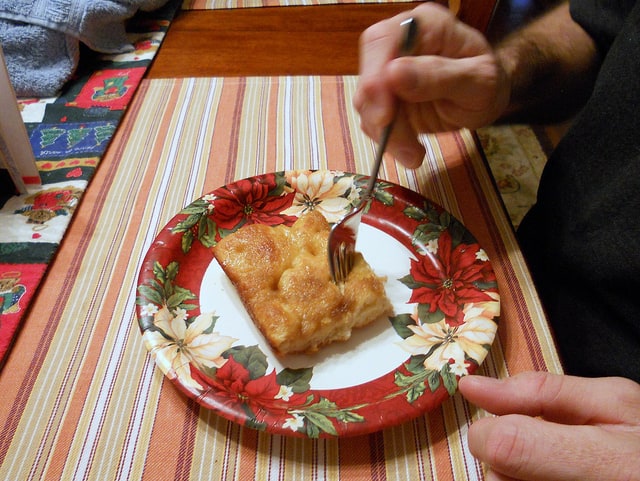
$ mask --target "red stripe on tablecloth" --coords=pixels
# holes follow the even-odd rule
[[[67,300],[74,287],[74,283],[63,282],[56,300],[51,309],[38,343],[34,350],[34,354],[25,372],[9,416],[0,433],[0,465],[4,460],[11,442],[12,435],[21,419],[31,393],[60,321]],[[84,231],[78,243],[72,262],[66,270],[70,274],[66,277],[72,279],[76,277],[95,228],[95,222],[89,222],[90,229]],[[98,202],[93,204],[90,219],[97,219],[104,205],[104,201],[113,181],[121,156],[117,157],[118,162],[112,164],[107,172],[106,181],[101,186]],[[140,110],[141,102],[133,100],[128,112],[129,118],[134,118]],[[123,140],[118,146],[119,151],[123,150],[129,137],[131,130],[124,130],[123,135]],[[146,87],[139,85],[140,95],[136,98],[142,98]]]
[[[455,137],[456,144],[463,158],[465,168],[468,174],[468,180],[474,190],[478,206],[486,223],[488,233],[491,237],[498,254],[495,260],[499,263],[507,282],[507,289],[501,289],[501,293],[510,295],[514,303],[515,310],[520,320],[519,326],[526,338],[526,343],[534,370],[546,370],[546,366],[526,303],[516,275],[512,265],[509,261],[507,250],[492,213],[486,199],[486,195],[479,182],[478,175],[483,175],[475,170],[467,149],[459,133]]]
[[[177,481],[189,478],[189,474],[191,469],[191,462],[193,458],[192,454],[194,450],[196,432],[198,417],[198,406],[195,401],[189,400],[185,405],[185,418],[182,427],[182,432],[180,438],[180,446],[178,452],[176,468],[174,474],[174,479]]]
[[[232,120],[232,125],[229,140],[230,138],[231,143],[229,146],[229,150],[227,166],[225,177],[225,184],[231,183],[235,178],[235,167],[238,159],[239,139],[239,133],[242,119],[244,98],[246,89],[246,79],[243,77],[238,80],[238,91],[234,108]],[[228,83],[226,81],[223,88],[226,88]]]
[[[355,173],[356,167],[355,165],[354,152],[352,141],[352,137],[347,116],[347,112],[352,108],[347,102],[345,94],[344,77],[336,77],[335,87],[336,86],[339,119],[340,125],[340,130],[342,134],[342,142],[345,148],[344,153],[345,167],[345,171]],[[326,139],[325,140],[330,142],[332,139]]]
[[[369,443],[371,460],[370,464],[371,468],[371,481],[384,481],[387,479],[386,474],[386,470],[384,446],[384,438],[382,432],[379,432],[369,435]]]

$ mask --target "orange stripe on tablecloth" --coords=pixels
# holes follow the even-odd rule
[[[525,299],[512,265],[508,257],[508,252],[486,199],[486,195],[495,195],[491,192],[484,192],[476,177],[484,174],[473,167],[467,147],[458,132],[454,135],[439,137],[443,149],[455,150],[444,157],[449,165],[454,167],[449,169],[452,182],[457,186],[456,193],[461,199],[459,203],[463,213],[463,222],[486,249],[494,265],[498,267],[496,275],[502,277],[501,292],[502,319],[509,315],[510,322],[502,322],[499,331],[504,346],[509,346],[513,356],[507,354],[507,362],[511,369],[514,361],[520,364],[519,368],[539,370],[547,368],[542,355]],[[523,352],[528,352],[528,362],[524,363]],[[462,186],[474,188],[472,192],[465,191]]]
[[[362,476],[362,466],[367,467],[366,472],[366,479],[375,480],[385,479],[387,475],[383,472],[384,464],[384,442],[381,433],[373,433],[373,434],[349,438],[338,439],[339,452],[340,478],[346,480],[359,480],[364,479]]]
[[[380,432],[369,434],[369,442],[371,457],[371,481],[381,481],[386,480],[385,460],[384,453],[384,441],[383,434]]]
[[[352,108],[345,95],[345,86],[343,77],[337,77],[328,81],[323,81],[322,109],[325,120],[325,125],[330,121],[337,122],[338,127],[329,131],[331,132],[335,131],[341,134],[324,140],[327,146],[327,156],[329,163],[329,168],[341,170],[355,173],[356,168],[355,164],[353,143],[352,142],[352,134],[347,115],[347,111]]]
[[[140,163],[134,172],[133,177],[128,185],[129,192],[122,192],[123,205],[129,206],[136,198],[137,208],[125,207],[120,208],[120,219],[114,222],[117,226],[110,246],[106,246],[106,251],[118,252],[117,259],[126,262],[131,259],[121,260],[133,250],[139,233],[138,227],[141,223],[141,214],[144,210],[148,200],[145,194],[149,191],[158,166],[154,160],[159,158],[164,141],[167,137],[167,125],[171,115],[167,113],[172,111],[176,104],[178,96],[178,89],[171,90],[169,87],[167,96],[162,96],[163,101],[168,97],[166,104],[159,108],[153,125],[146,128],[156,135],[146,137],[147,144],[143,146],[142,158],[150,158],[150,163]],[[95,349],[88,349],[82,373],[78,377],[82,379],[90,379],[96,370],[96,361],[91,353],[101,353],[100,342],[105,339],[110,328],[109,323],[97,321],[94,330],[94,337],[98,344]],[[125,158],[125,147],[130,140],[127,133],[127,139],[119,139],[118,148],[114,155],[114,169],[123,167],[129,159]],[[71,412],[81,412],[84,407],[85,392],[76,391],[71,402]],[[116,305],[118,297],[124,295],[120,289],[110,289],[105,292],[103,299],[105,305]],[[126,281],[124,268],[120,269],[116,266],[110,278],[111,285],[122,286]],[[83,451],[92,452],[97,449],[104,436],[88,438],[83,442],[92,444],[84,444]],[[56,449],[55,459],[64,459],[67,448],[66,442],[60,442]],[[103,413],[96,413],[97,419],[92,423],[105,423],[112,412],[109,408]],[[65,422],[64,431],[69,438],[73,437],[76,422]],[[118,194],[113,185],[114,179],[102,181],[114,194]],[[99,205],[106,196],[98,193],[93,200]],[[115,386],[104,386],[100,388],[101,393],[111,391]],[[133,443],[128,433],[122,442]],[[99,222],[98,216],[88,221],[93,225]],[[90,455],[88,462],[91,470],[94,455]],[[130,130],[132,125],[124,124],[122,131]],[[112,395],[108,394],[108,404]]]
[[[527,305],[527,301],[520,286],[521,279],[517,275],[512,262],[501,257],[504,272],[509,287],[509,291],[512,296],[518,319],[525,322],[517,323],[523,332],[526,343],[526,348],[530,354],[532,366],[523,366],[524,369],[548,370],[535,329],[534,323]],[[481,175],[471,161],[465,164],[474,174],[469,177],[474,180],[473,185],[479,196],[483,201],[482,205],[485,216],[491,218],[493,228],[492,233],[495,237],[495,244],[506,257],[508,253],[504,241],[500,234],[491,210],[487,204],[485,195],[479,179]],[[502,338],[507,347],[514,350],[517,357],[513,358],[507,354],[507,358],[515,370],[521,367],[516,365],[521,358],[519,354],[522,349],[514,349],[514,342],[506,343],[506,339]],[[486,169],[483,163],[481,168]],[[488,175],[485,169],[483,174]],[[495,190],[490,193],[495,195]]]
[[[235,168],[236,158],[233,153],[237,156],[237,138],[231,139],[233,127],[237,128],[241,118],[237,110],[242,108],[242,96],[236,100],[238,89],[238,79],[198,79],[198,81],[209,82],[209,88],[217,88],[221,89],[220,99],[216,107],[217,111],[213,128],[211,145],[208,153],[209,163],[203,187],[204,194],[235,180]]]
[[[444,408],[439,408],[428,415],[429,442],[431,446],[432,457],[430,461],[438,479],[455,479],[450,456],[450,449],[449,440],[447,434]],[[451,402],[449,399],[445,402]]]
[[[185,419],[182,426],[183,428],[180,438],[180,443],[177,458],[178,460],[174,474],[174,479],[188,479],[191,471],[191,462],[193,459],[194,442],[197,429],[198,407],[195,401],[190,400],[187,404],[185,411]]]
[[[280,170],[279,163],[281,159],[278,158],[278,146],[280,130],[282,126],[282,122],[280,108],[280,96],[283,85],[282,79],[275,77],[269,77],[268,81],[266,81],[263,90],[269,89],[266,93],[268,97],[267,109],[264,115],[266,119],[265,142],[263,153],[265,159],[256,159],[256,174],[262,174],[274,172]]]
[[[90,189],[87,193],[87,201],[95,207],[90,211],[80,210],[77,221],[91,228],[71,228],[70,235],[81,231],[81,237],[78,244],[82,246],[82,253],[86,252],[89,243],[93,237],[93,228],[98,224],[108,193],[113,187],[117,172],[127,160],[124,156],[124,152],[133,132],[133,125],[139,113],[141,102],[134,102],[132,108],[115,137],[112,149],[105,158],[105,162],[110,162],[108,170],[99,170],[94,181],[102,187],[98,190]],[[50,468],[50,474],[56,476],[62,475],[63,463],[70,447],[79,418],[82,414],[89,384],[79,383],[70,399],[67,417],[61,428],[60,435],[52,459],[61,461]],[[109,323],[96,318],[92,333],[96,343],[95,349],[89,344],[81,357],[83,360],[82,371],[74,374],[77,379],[92,379],[101,352],[100,345],[110,327]],[[126,226],[140,225],[140,209],[128,211],[122,208],[117,228],[124,232]],[[136,240],[130,237],[122,239],[124,233],[115,236],[115,243],[121,240],[120,252],[130,252]],[[105,292],[104,305],[115,305],[116,297],[122,293],[115,289]],[[140,184],[135,183],[130,187],[143,195],[148,191],[148,182]],[[152,163],[150,168],[141,164],[138,169],[138,176],[149,175],[149,170],[154,173],[154,167]],[[117,285],[122,285],[123,270],[116,269],[112,281]],[[139,99],[148,91],[145,83],[141,88]],[[123,198],[129,198],[134,192],[123,193]],[[167,132],[160,125],[159,136]],[[155,144],[147,148],[157,149]],[[95,442],[95,440],[89,439],[84,442]],[[158,158],[153,153],[150,158]],[[77,257],[82,260],[84,254]],[[175,105],[175,98],[173,102],[168,105]],[[145,186],[138,190],[139,185]]]
[[[154,480],[167,479],[188,479],[188,466],[184,466],[184,459],[190,460],[193,447],[194,432],[197,425],[197,407],[194,402],[184,396],[166,379],[157,380],[162,374],[158,372],[154,381],[163,383],[153,427],[151,438],[146,455],[144,471],[144,479]]]
[[[268,122],[266,134],[268,138],[265,163],[265,173],[270,173],[277,170],[277,163],[279,159],[276,158],[277,154],[277,148],[276,143],[272,140],[276,138],[278,131],[278,122]],[[268,118],[273,119],[277,118],[279,104],[278,101],[278,94],[280,87],[277,77],[271,79],[269,87]]]
[[[148,479],[166,479],[167,473],[166,466],[175,466],[176,473],[187,472],[191,466],[180,464],[179,455],[186,455],[185,459],[191,459],[190,453],[193,449],[193,440],[197,424],[197,417],[193,407],[195,403],[180,395],[158,370],[153,381],[169,384],[168,388],[163,390],[158,403],[158,415],[151,434],[150,455],[146,460],[145,469],[145,476],[151,475]],[[183,85],[182,80],[167,84],[169,98],[162,99],[163,107],[158,109],[157,116],[158,127],[154,136],[149,136],[146,140],[150,143],[148,156],[149,160],[139,184],[134,183],[132,187],[140,194],[137,200],[137,207],[131,210],[128,222],[132,229],[122,241],[120,252],[125,253],[131,250],[139,232],[135,227],[140,225],[141,214],[145,207],[145,193],[150,192],[157,169],[157,163],[168,140],[169,126],[175,109],[178,103]],[[127,140],[117,144],[121,147],[113,156],[115,160],[114,165],[122,163]],[[133,130],[133,123],[140,120],[137,115],[131,115],[131,124],[125,124],[123,130],[129,132]],[[146,82],[142,82],[145,88],[137,98],[141,104],[148,91]],[[107,293],[106,299],[112,299],[118,292]],[[118,283],[125,280],[118,278],[112,281]],[[159,454],[154,451],[155,447],[159,448]],[[121,276],[125,273],[121,271],[116,273]]]
[[[261,434],[257,431],[246,428],[238,428],[241,435],[240,444],[242,448],[239,453],[238,464],[235,471],[237,472],[237,479],[244,480],[253,480],[258,479],[256,470],[257,462],[258,443],[261,436]]]
[[[54,270],[59,274],[55,277],[49,276],[47,283],[49,291],[56,292],[55,301],[52,305],[49,299],[39,295],[35,297],[31,311],[49,312],[48,316],[29,316],[23,328],[30,330],[29,337],[18,337],[11,356],[9,356],[3,372],[15,377],[19,387],[12,407],[0,433],[0,465],[3,462],[11,442],[12,436],[21,418],[43,363],[48,353],[53,337],[61,319],[67,298],[75,285],[66,281],[76,277],[93,231],[94,223],[88,223],[88,229],[82,231],[77,243],[72,241],[72,226],[78,223],[77,218],[83,209],[78,209],[62,244],[49,268],[50,272]],[[106,171],[107,179],[100,189],[102,194],[97,203],[92,205],[91,218],[95,218],[102,207],[102,200],[109,187],[109,181],[116,170],[113,166]],[[129,108],[128,117],[133,118],[140,107],[140,102],[133,101]],[[65,244],[78,246],[71,252],[64,248]],[[55,426],[51,426],[51,437],[58,436]],[[44,465],[33,466],[34,473],[40,472]],[[35,347],[29,343],[35,338],[40,339]],[[47,457],[48,453],[42,452],[40,458]],[[106,167],[98,170],[97,174],[105,171]],[[88,200],[82,199],[82,204],[88,204]],[[121,128],[114,137],[118,137]],[[46,446],[51,447],[52,440]]]

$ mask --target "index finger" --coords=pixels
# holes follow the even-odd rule
[[[626,423],[637,425],[640,421],[640,385],[625,378],[584,378],[558,375],[542,372],[529,372],[501,380],[478,376],[466,376],[459,381],[459,389],[467,400],[494,414],[523,414],[531,416],[540,416],[547,420],[567,424],[611,424]]]
[[[369,125],[373,125],[379,128],[391,122],[395,109],[395,95],[386,81],[385,72],[388,63],[398,55],[402,31],[400,27],[403,21],[411,17],[411,12],[404,12],[396,16],[379,22],[365,30],[360,37],[359,58],[359,73],[358,86],[353,102],[356,109]],[[378,133],[369,131],[370,136]]]

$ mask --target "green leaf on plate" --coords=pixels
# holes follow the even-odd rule
[[[268,365],[266,355],[262,352],[258,346],[237,346],[227,350],[224,354],[226,358],[233,356],[236,361],[247,369],[252,380],[265,376]]]
[[[440,309],[436,309],[434,312],[430,312],[431,305],[427,304],[422,304],[418,304],[418,316],[421,322],[430,324],[435,323],[441,322],[445,317],[444,313]]]
[[[426,355],[415,355],[411,356],[409,360],[405,365],[408,371],[414,374],[424,374],[425,372],[424,362],[428,356]]]
[[[286,368],[276,375],[276,380],[280,386],[287,386],[291,388],[294,393],[300,393],[308,391],[310,388],[310,383],[313,373],[313,368],[290,369]]]
[[[321,431],[316,425],[311,422],[307,420],[307,422],[305,422],[306,433],[309,438],[314,439],[319,438]]]
[[[439,238],[444,229],[440,226],[436,224],[432,223],[424,223],[419,225],[418,225],[412,235],[412,242],[414,245],[418,244],[422,244],[426,245],[431,241],[436,240]]]
[[[136,303],[139,305],[145,305],[151,303],[158,305],[162,304],[163,300],[161,294],[157,290],[150,287],[146,285],[141,285],[137,288],[140,295],[136,299]]]
[[[448,363],[441,368],[440,373],[445,387],[448,393],[452,396],[456,393],[458,385],[457,379],[455,375],[451,370]]]
[[[405,313],[389,318],[393,328],[396,332],[402,339],[406,339],[414,334],[407,326],[415,325],[415,321],[410,314]]]
[[[424,382],[419,382],[414,384],[406,391],[406,400],[411,404],[413,403],[421,396],[426,392],[426,387]]]
[[[283,193],[286,186],[286,178],[283,172],[277,172],[275,175],[276,187],[268,192],[268,196],[279,196]]]
[[[216,224],[212,221],[210,217],[205,216],[200,219],[198,234],[198,239],[204,246],[209,248],[214,246],[216,243]]]
[[[398,280],[409,288],[412,289],[416,289],[420,287],[423,287],[423,284],[419,282],[415,281],[415,279],[409,274],[407,274],[407,275],[399,279]]]
[[[167,266],[165,270],[166,274],[166,279],[172,281],[174,281],[178,274],[179,270],[179,263],[176,261],[171,261]]]
[[[349,410],[341,410],[335,416],[337,420],[343,423],[351,423],[355,422],[357,423],[364,422],[365,418],[361,415]]]
[[[187,253],[189,252],[192,246],[194,237],[192,232],[193,231],[189,230],[182,235],[181,242],[181,246],[182,252],[186,254]]]
[[[181,308],[185,308],[184,303],[188,300],[192,300],[197,299],[197,296],[187,289],[173,285],[173,293],[166,301],[167,307],[170,309]]]
[[[426,212],[422,209],[416,206],[407,206],[403,211],[404,215],[409,218],[419,221],[421,221],[427,218]]]
[[[394,202],[394,198],[393,195],[385,190],[379,187],[374,190],[373,197],[384,205],[387,206],[392,206]]]
[[[165,270],[162,266],[158,261],[154,261],[153,268],[153,272],[155,279],[157,279],[162,285],[165,281]]]
[[[331,420],[325,415],[319,412],[313,411],[306,411],[302,413],[308,423],[312,425],[315,429],[312,428],[311,431],[307,426],[307,434],[311,437],[318,437],[319,433],[322,432],[337,436],[337,432]]]
[[[434,370],[430,370],[427,376],[427,379],[431,392],[435,392],[440,386],[441,382],[441,377],[440,372]]]
[[[397,386],[402,387],[406,387],[411,385],[414,381],[414,380],[413,376],[409,376],[397,370],[394,374],[394,382]]]

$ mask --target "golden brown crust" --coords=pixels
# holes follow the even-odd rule
[[[377,277],[360,254],[356,254],[354,267],[343,286],[337,286],[331,280],[327,257],[327,241],[330,227],[321,212],[313,211],[301,217],[292,227],[283,226],[247,225],[221,240],[214,248],[215,257],[235,287],[250,316],[276,353],[281,354],[317,351],[320,346],[339,340],[348,340],[353,327],[361,327],[383,316],[392,315],[392,307],[384,292],[384,279]]]

